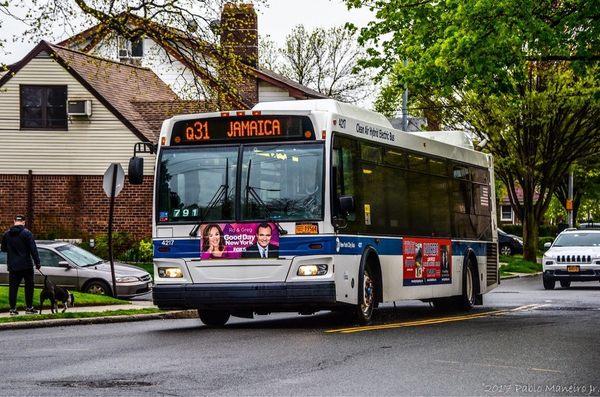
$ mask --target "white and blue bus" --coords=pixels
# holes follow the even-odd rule
[[[482,295],[499,285],[493,167],[492,156],[476,151],[465,133],[456,131],[411,133],[395,130],[383,115],[331,100],[308,100],[261,103],[249,110],[175,116],[163,123],[157,150],[153,221],[155,284],[152,299],[162,309],[197,309],[203,323],[214,326],[224,325],[231,315],[244,317],[286,310],[306,314],[322,310],[345,310],[361,323],[369,322],[381,302],[413,299],[466,309],[482,303]],[[141,162],[139,156],[130,163],[130,179],[134,181]]]

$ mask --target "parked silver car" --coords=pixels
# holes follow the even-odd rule
[[[41,263],[41,272],[49,277],[52,282],[68,289],[97,294],[112,295],[112,279],[110,269],[110,263],[81,248],[69,243],[54,241],[36,241]],[[121,263],[115,262],[115,271],[118,297],[123,298],[131,297],[149,292],[152,287],[152,280],[150,274],[144,270],[137,267]],[[0,285],[8,285],[8,274],[6,260],[6,253],[0,252]],[[42,286],[44,281],[41,273],[35,270],[35,286]]]

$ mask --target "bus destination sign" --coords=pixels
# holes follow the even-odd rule
[[[171,139],[171,146],[232,142],[234,141],[261,140],[315,139],[314,129],[310,120],[307,116],[280,116],[260,115],[258,116],[242,116],[196,119],[179,121],[174,124]]]

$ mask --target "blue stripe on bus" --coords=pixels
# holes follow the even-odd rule
[[[402,255],[402,238],[383,238],[356,236],[290,236],[280,238],[280,256],[334,255],[361,255],[367,246],[372,246],[379,255]],[[166,239],[154,239],[154,258],[200,258],[200,239],[184,239],[180,240]],[[452,241],[452,256],[463,256],[469,248],[473,250],[476,256],[486,256],[486,242],[459,241]]]

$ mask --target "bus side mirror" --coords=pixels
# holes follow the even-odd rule
[[[544,244],[544,248],[547,249],[549,249],[551,247],[552,243],[551,242],[547,242]]]
[[[135,185],[139,185],[143,183],[143,157],[131,157],[129,162],[128,171],[128,179],[130,184]]]
[[[354,213],[355,209],[354,197],[350,195],[348,196],[340,196],[339,199],[339,206],[340,212],[344,218],[347,218],[350,214]]]

